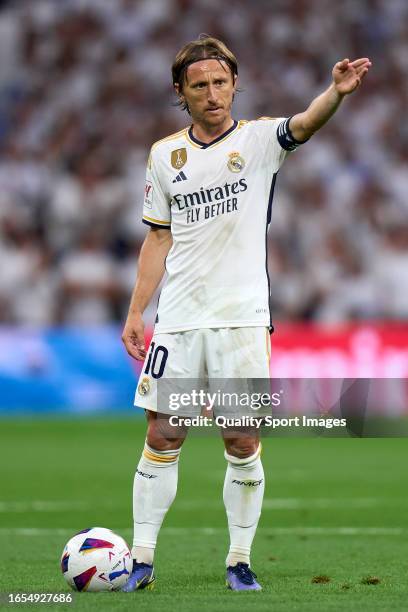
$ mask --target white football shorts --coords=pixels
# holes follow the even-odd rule
[[[267,327],[241,327],[239,328],[228,328],[200,329],[171,333],[154,333],[141,372],[136,391],[134,405],[148,410],[168,413],[168,406],[161,406],[160,381],[162,381],[162,388],[173,383],[174,379],[193,379],[201,381],[206,380],[210,389],[212,381],[223,379],[270,379],[270,335]]]

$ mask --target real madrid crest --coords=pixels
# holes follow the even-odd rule
[[[150,391],[150,382],[148,377],[144,377],[138,386],[138,390],[139,394],[143,396],[148,394]]]
[[[186,148],[180,148],[171,152],[171,163],[172,167],[178,170],[182,168],[185,164],[187,160],[187,153]]]
[[[242,156],[240,156],[239,152],[233,152],[229,153],[229,160],[227,163],[229,170],[235,173],[241,172],[245,166],[245,161]]]

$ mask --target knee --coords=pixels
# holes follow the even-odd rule
[[[259,440],[252,437],[243,437],[241,438],[236,438],[225,440],[225,446],[227,454],[237,458],[242,459],[250,457],[256,454],[258,450],[259,446]]]
[[[182,447],[184,439],[176,437],[174,438],[170,438],[168,433],[156,422],[149,423],[147,430],[146,441],[151,448],[159,451],[176,450]]]

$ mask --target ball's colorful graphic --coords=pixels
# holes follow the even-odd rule
[[[63,575],[67,582],[75,591],[96,591],[117,590],[124,586],[130,576],[132,568],[132,560],[129,548],[124,539],[110,530],[102,527],[86,529],[73,536],[68,542],[63,551],[60,562]]]

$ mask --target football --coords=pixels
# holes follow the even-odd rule
[[[108,591],[117,590],[125,585],[131,573],[133,563],[130,550],[124,539],[109,529],[100,527],[94,527],[83,530],[72,537],[66,545],[63,551],[60,562],[63,575],[68,584],[76,591]]]

